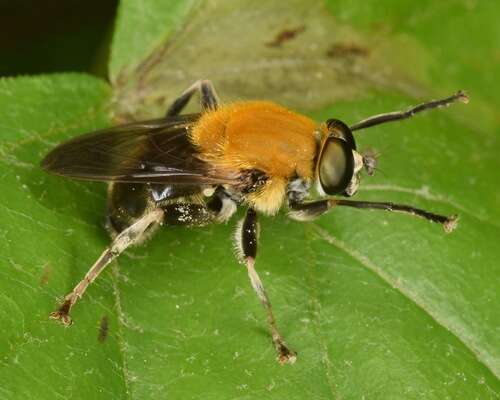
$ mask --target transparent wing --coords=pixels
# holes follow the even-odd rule
[[[42,161],[41,166],[49,173],[78,179],[102,181],[110,181],[144,183],[193,184],[237,184],[236,173],[225,171],[218,171],[202,159],[200,155],[188,139],[187,133],[199,117],[199,113],[132,123],[100,130],[76,137],[54,148]]]

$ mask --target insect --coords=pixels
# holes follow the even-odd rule
[[[407,110],[376,115],[349,126],[340,120],[331,119],[319,124],[304,116],[268,101],[250,101],[221,105],[210,81],[200,79],[175,100],[163,118],[131,123],[86,134],[59,145],[44,158],[41,165],[47,172],[71,178],[109,182],[106,225],[112,240],[85,276],[65,298],[57,310],[49,315],[68,327],[72,322],[69,311],[108,264],[130,246],[142,243],[162,225],[177,225],[194,226],[228,221],[240,205],[246,207],[246,215],[237,226],[235,237],[238,258],[246,267],[251,284],[265,310],[279,363],[294,363],[297,354],[288,347],[278,329],[269,299],[255,267],[259,232],[258,213],[274,215],[284,206],[288,207],[288,216],[301,222],[311,220],[338,206],[393,211],[410,214],[441,224],[448,233],[456,226],[457,216],[443,216],[407,205],[384,202],[347,200],[357,192],[362,171],[372,176],[376,167],[376,157],[358,152],[353,132],[373,126],[410,117],[422,111],[448,105],[457,101],[468,102],[468,97],[461,91],[449,97],[424,103]],[[201,113],[180,115],[194,93],[200,93]]]

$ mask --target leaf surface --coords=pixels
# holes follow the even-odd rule
[[[132,0],[121,3],[111,65],[113,88],[81,74],[1,81],[0,100],[2,155],[1,245],[1,330],[3,337],[0,395],[6,398],[66,398],[189,398],[222,399],[267,398],[494,399],[500,397],[499,294],[500,190],[498,186],[499,117],[494,72],[498,65],[494,44],[500,30],[492,20],[499,10],[494,3],[450,2],[450,7],[439,3],[387,2],[387,7],[359,6],[346,1],[311,4],[296,0],[284,8],[281,2],[268,2],[257,7],[249,2],[165,2],[161,5]],[[460,214],[458,230],[447,236],[439,226],[406,215],[338,208],[314,222],[305,224],[287,220],[285,215],[263,219],[257,267],[269,292],[281,331],[300,357],[294,366],[278,366],[261,307],[248,282],[245,270],[235,262],[230,241],[234,222],[200,229],[165,228],[145,246],[128,251],[96,282],[73,311],[75,325],[66,330],[45,319],[56,299],[74,286],[109,241],[102,228],[105,200],[104,186],[45,176],[36,165],[51,145],[76,134],[109,124],[112,112],[119,119],[158,117],[181,91],[198,78],[211,78],[224,101],[251,98],[269,98],[321,120],[335,117],[351,123],[373,114],[395,110],[465,88],[471,96],[471,103],[356,133],[359,147],[376,149],[381,155],[377,176],[364,178],[357,199],[399,201],[445,214]],[[276,45],[282,31],[295,32],[290,39]],[[105,314],[109,323],[107,339],[101,340]]]

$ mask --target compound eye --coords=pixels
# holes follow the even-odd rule
[[[352,150],[356,150],[356,145],[353,134],[347,125],[343,122],[337,119],[330,119],[326,121],[327,128],[330,132],[331,136],[343,139],[351,146]]]
[[[318,170],[319,181],[324,192],[329,195],[340,194],[344,193],[353,176],[354,170],[354,159],[351,147],[345,140],[333,137],[328,138],[323,146],[319,159]]]

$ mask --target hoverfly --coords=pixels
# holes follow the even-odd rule
[[[71,325],[70,310],[107,265],[127,248],[144,242],[162,225],[182,225],[191,226],[227,222],[240,205],[247,208],[246,215],[238,225],[235,237],[238,258],[246,267],[253,288],[265,309],[279,363],[294,362],[297,354],[289,349],[278,330],[269,299],[255,267],[259,232],[258,213],[274,215],[286,204],[290,218],[301,221],[311,220],[338,206],[393,211],[411,214],[441,224],[448,233],[456,226],[457,216],[447,217],[406,205],[387,202],[357,201],[330,196],[351,197],[356,193],[363,168],[370,176],[374,173],[376,157],[358,152],[353,132],[384,123],[408,118],[422,111],[448,105],[457,101],[468,102],[468,97],[460,91],[450,97],[421,104],[408,110],[376,115],[349,126],[340,120],[330,119],[320,124],[276,104],[265,101],[245,101],[221,106],[210,80],[199,80],[174,101],[163,118],[131,123],[101,130],[77,137],[56,147],[42,160],[42,166],[47,172],[72,178],[109,182],[106,225],[113,241],[103,252],[84,277],[50,316],[67,326]],[[197,91],[200,95],[201,113],[181,115],[182,110]],[[321,198],[313,200],[315,194]]]

